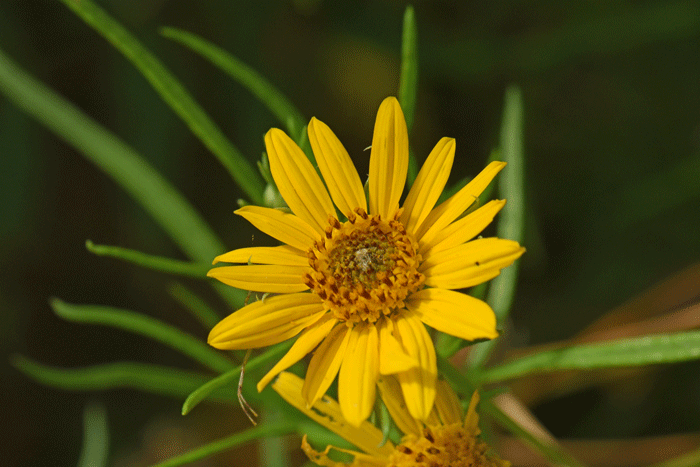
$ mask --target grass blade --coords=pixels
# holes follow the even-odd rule
[[[20,355],[11,356],[11,364],[20,371],[37,382],[56,388],[73,391],[91,391],[124,388],[135,389],[144,392],[163,395],[178,398],[182,398],[202,384],[207,381],[207,377],[200,374],[157,365],[129,362],[119,362],[80,368],[60,368],[43,365]],[[235,389],[230,388],[219,388],[210,394],[210,398],[217,401],[238,404]]]
[[[113,179],[133,198],[139,203],[189,257],[196,261],[208,262],[226,249],[200,215],[182,195],[134,150],[83,113],[69,102],[56,94],[24,71],[0,50],[0,91],[19,107],[62,138]]]
[[[279,90],[260,74],[250,67],[224,50],[196,35],[186,31],[170,27],[160,28],[161,35],[177,42],[196,52],[208,60],[246,88],[260,100],[286,128],[289,134],[295,141],[300,142],[301,133],[307,121],[293,104]]]
[[[222,355],[198,339],[156,319],[134,312],[105,306],[85,305],[72,305],[53,298],[50,303],[55,313],[63,319],[74,322],[105,325],[125,330],[148,337],[164,344],[190,357],[211,369],[218,372],[228,371],[233,367],[233,363]]]
[[[157,256],[117,246],[97,245],[88,239],[85,246],[89,251],[99,256],[105,256],[123,260],[142,267],[170,274],[202,279],[206,279],[206,274],[211,267],[208,263],[194,263]]]
[[[414,121],[416,104],[418,73],[417,32],[414,9],[410,4],[404,12],[403,25],[401,59],[401,69],[398,98],[405,117],[409,135]],[[408,173],[408,186],[412,185],[418,173],[418,165],[414,154],[411,150],[410,155]]]
[[[563,370],[581,370],[669,363],[700,359],[700,330],[680,333],[653,335],[571,347],[541,352],[502,364],[485,371],[481,379],[482,384],[498,382],[531,374]]]
[[[85,407],[83,417],[83,445],[78,463],[78,467],[103,467],[107,466],[109,443],[109,434],[107,422],[107,415],[105,407],[98,403],[91,403]]]
[[[216,454],[236,447],[256,439],[272,437],[290,433],[294,431],[294,425],[289,423],[265,423],[208,444],[182,455],[154,465],[153,467],[174,467],[184,465]]]
[[[130,33],[102,9],[90,0],[60,0],[69,8],[119,50],[141,73],[164,100],[202,142],[212,152],[254,204],[261,205],[264,186],[261,176],[224,135],[218,127],[208,116],[201,107],[164,65]]]
[[[500,195],[507,200],[507,205],[500,214],[497,227],[497,236],[522,243],[524,231],[525,212],[524,157],[523,128],[524,124],[522,95],[518,86],[511,86],[506,90],[503,120],[500,138],[500,153],[503,159],[508,165],[498,178],[498,190]],[[486,299],[495,312],[498,323],[502,324],[510,312],[516,288],[520,261],[501,271],[500,275],[490,282]],[[499,340],[491,340],[475,346],[471,360],[472,366],[482,366],[485,362]]]

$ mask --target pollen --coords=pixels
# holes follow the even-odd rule
[[[370,215],[359,208],[348,216],[348,220],[343,223],[331,217],[323,238],[317,241],[307,252],[312,272],[305,274],[304,281],[308,287],[322,298],[325,304],[335,317],[351,326],[362,321],[375,322],[382,316],[391,314],[404,308],[404,298],[424,285],[425,277],[417,270],[422,258],[417,252],[417,243],[399,220],[400,210],[391,220],[385,220],[377,215]]]
[[[489,446],[458,422],[453,424],[428,427],[424,428],[422,436],[411,434],[405,436],[389,458],[388,467],[475,467],[479,466],[488,467],[507,467],[511,464],[487,453]]]

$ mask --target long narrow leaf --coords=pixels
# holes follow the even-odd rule
[[[261,424],[257,426],[205,445],[180,456],[175,457],[155,465],[152,467],[174,467],[183,465],[203,459],[224,451],[237,447],[255,439],[272,437],[290,433],[294,431],[294,424],[283,423],[271,423]]]
[[[261,204],[264,187],[261,176],[233,145],[182,85],[160,61],[120,24],[90,0],[60,0],[69,8],[119,50],[143,75],[163,99],[202,142],[214,154],[240,187],[255,204]]]
[[[208,397],[211,393],[219,388],[232,385],[240,377],[241,367],[239,366],[222,374],[215,378],[210,380],[192,392],[185,401],[182,408],[182,414],[186,415],[197,405]],[[252,371],[264,364],[284,354],[291,346],[294,341],[287,341],[274,346],[262,354],[250,360],[246,366],[246,371]]]
[[[86,240],[86,247],[89,251],[99,256],[106,256],[118,259],[132,263],[142,267],[170,274],[185,276],[200,279],[205,279],[207,271],[212,267],[206,263],[192,263],[148,254],[134,250],[116,246],[100,245],[96,245],[92,241]]]
[[[523,123],[524,125],[522,95],[518,86],[511,86],[506,89],[504,111],[500,139],[501,156],[508,165],[498,178],[498,189],[501,196],[507,200],[507,204],[500,215],[497,226],[497,236],[522,243],[524,230],[525,210]],[[496,315],[498,323],[502,325],[509,314],[515,293],[520,261],[516,262],[502,271],[500,275],[490,282],[486,301],[490,304]],[[499,340],[492,340],[475,346],[471,361],[474,366],[483,365]]]
[[[103,467],[107,465],[109,446],[109,434],[106,410],[102,404],[94,403],[85,406],[83,418],[83,445],[78,463],[78,467]]]
[[[542,352],[499,365],[484,372],[482,380],[482,384],[497,382],[532,374],[562,370],[581,370],[669,363],[700,359],[700,330],[674,334],[661,334],[572,347]]]
[[[71,104],[28,74],[0,50],[0,90],[15,104],[66,141],[112,178],[143,207],[192,260],[207,262],[224,250],[224,246],[199,214],[182,195],[134,150]]]
[[[228,371],[233,367],[233,363],[216,351],[199,340],[169,325],[147,316],[130,311],[105,306],[83,305],[72,305],[53,298],[51,305],[56,314],[66,320],[74,322],[105,325],[140,334],[162,343],[175,349],[217,372]]]
[[[405,116],[407,127],[410,134],[414,120],[416,103],[418,74],[417,32],[414,9],[410,4],[404,12],[403,25],[401,59],[401,69],[398,98]],[[409,186],[413,184],[418,172],[418,165],[414,154],[411,150],[409,156],[408,181]]]
[[[119,362],[80,368],[60,368],[43,365],[22,356],[16,355],[11,358],[12,365],[20,371],[38,382],[52,387],[74,391],[90,391],[123,388],[135,389],[144,392],[179,398],[184,397],[197,387],[207,381],[207,377],[197,373],[156,365],[131,362]],[[210,394],[210,398],[217,401],[237,404],[236,391],[231,388],[219,388]]]
[[[165,37],[173,40],[193,50],[208,60],[246,88],[260,100],[287,129],[288,133],[295,141],[299,142],[302,130],[307,121],[296,107],[270,82],[252,68],[219,47],[190,32],[170,27],[165,27],[160,29],[161,34]]]

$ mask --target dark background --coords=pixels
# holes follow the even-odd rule
[[[700,3],[675,1],[572,2],[524,1],[507,2],[426,1],[414,3],[418,26],[420,70],[417,113],[410,144],[421,162],[442,135],[458,139],[453,181],[477,173],[498,141],[504,90],[510,83],[520,84],[524,98],[528,212],[525,245],[509,343],[516,347],[567,339],[620,304],[698,261],[700,246]],[[165,292],[169,277],[87,253],[85,239],[183,259],[182,254],[145,213],[110,180],[75,151],[0,96],[0,392],[3,396],[1,447],[4,465],[76,465],[81,446],[83,408],[88,401],[101,401],[108,411],[113,465],[143,465],[160,457],[153,446],[172,445],[173,453],[230,433],[247,424],[239,411],[209,407],[182,420],[179,401],[124,390],[85,394],[60,391],[34,383],[9,365],[10,355],[18,353],[54,366],[76,367],[120,360],[145,361],[192,369],[192,363],[162,346],[121,331],[64,322],[52,313],[47,300],[54,295],[70,303],[107,304],[139,311],[174,324],[205,339],[206,333]],[[281,89],[307,117],[316,116],[332,127],[365,175],[375,114],[381,99],[397,92],[402,18],[406,3],[397,1],[292,1],[246,2],[217,0],[202,2],[122,0],[100,2],[178,76],[227,135],[250,160],[259,160],[267,128],[281,124],[247,91],[193,53],[158,34],[160,26],[173,26],[197,33],[255,68]],[[195,204],[231,249],[249,237],[250,231],[232,214],[240,193],[220,165],[120,54],[58,1],[0,1],[0,47],[22,66],[138,150]],[[659,367],[619,389],[592,387],[536,404],[535,412],[554,435],[565,438],[630,438],[700,431],[700,380],[696,363]],[[249,465],[254,451],[244,450],[200,465]]]

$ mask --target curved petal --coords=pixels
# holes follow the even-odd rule
[[[264,347],[284,341],[296,335],[308,326],[316,322],[326,313],[321,300],[316,294],[298,293],[272,297],[252,303],[233,313],[218,323],[209,333],[208,343],[214,347],[221,349],[246,349]]]
[[[418,361],[420,366],[411,370],[397,374],[408,410],[414,418],[424,421],[430,416],[433,406],[436,391],[435,387],[437,376],[437,368],[435,351],[433,343],[424,325],[414,313],[406,312],[403,316],[399,317],[395,321],[402,344],[407,353]]]
[[[370,214],[378,214],[384,219],[391,219],[399,208],[399,201],[402,194],[406,179],[408,166],[408,134],[404,115],[396,98],[388,97],[381,104],[376,118],[370,156],[369,175],[369,202]]]
[[[417,436],[422,436],[422,424],[414,418],[413,418],[408,410],[402,393],[400,384],[394,376],[381,376],[378,380],[378,386],[382,400],[387,408],[392,419],[401,432],[405,434],[413,434]]]
[[[333,201],[340,211],[347,216],[358,207],[366,211],[367,207],[363,185],[350,157],[341,142],[326,124],[313,117],[310,122],[308,128],[309,139],[320,171],[325,181]]]
[[[418,228],[415,234],[419,242],[432,244],[435,236],[456,219],[473,203],[493,179],[505,166],[505,162],[493,161],[464,187],[447,200],[442,203],[429,214]]]
[[[493,220],[496,214],[502,209],[506,202],[505,200],[492,200],[468,215],[454,222],[439,232],[432,238],[430,242],[421,242],[419,249],[419,253],[425,258],[426,254],[432,254],[464,243],[474,238],[488,226]]]
[[[492,339],[498,336],[496,329],[496,318],[492,309],[483,301],[462,293],[438,288],[426,288],[410,296],[406,303],[407,308],[415,313],[423,323],[439,331],[468,340],[483,339],[483,338]]]
[[[502,269],[510,265],[522,255],[526,250],[516,242],[497,238],[482,238],[428,256],[418,269],[426,276],[425,284],[429,286],[447,289],[457,289],[469,287],[476,285],[496,277]]]
[[[379,366],[378,359],[378,337],[376,327],[372,324],[357,325],[351,330],[347,349],[340,370],[338,384],[338,398],[342,413],[347,421],[352,425],[359,427],[369,416],[374,406]]]
[[[337,322],[330,313],[326,313],[323,317],[316,322],[305,329],[282,359],[280,359],[268,373],[258,382],[257,387],[258,392],[261,392],[270,381],[281,372],[299,361],[315,348],[330,332]]]
[[[408,370],[418,366],[418,362],[404,351],[399,341],[394,335],[394,325],[391,319],[385,318],[378,321],[379,333],[379,373],[383,375],[393,374]]]
[[[308,406],[302,394],[302,389],[305,382],[300,378],[288,372],[282,372],[272,384],[273,389],[277,392],[290,404],[321,425],[342,437],[367,453],[378,457],[387,458],[392,453],[394,448],[393,444],[389,441],[382,445],[383,436],[380,430],[369,422],[363,422],[359,427],[355,427],[346,422],[343,417],[338,402],[327,396],[313,406]]]
[[[332,449],[333,450],[354,456],[352,465],[366,467],[386,467],[386,458],[366,454],[351,450],[330,445],[327,445],[323,452],[315,451],[307,441],[307,435],[305,434],[302,439],[302,443],[301,447],[306,455],[314,464],[325,467],[347,467],[348,463],[333,461],[328,455]]]
[[[444,137],[436,145],[426,160],[410,190],[403,205],[404,210],[402,214],[401,219],[407,230],[413,233],[433,208],[444,188],[450,174],[454,158],[456,145],[455,139]]]
[[[328,225],[329,216],[336,217],[335,209],[322,181],[306,156],[294,141],[281,130],[273,128],[264,136],[270,164],[270,170],[281,195],[294,214],[304,220],[322,234]]]
[[[447,425],[462,422],[464,417],[463,410],[459,399],[450,385],[444,380],[438,379],[436,386],[436,393],[435,406],[443,425]]]
[[[338,325],[333,329],[323,341],[315,352],[309,364],[306,375],[306,379],[303,386],[302,393],[308,407],[312,406],[321,396],[323,396],[335,378],[345,355],[348,342],[350,335],[349,328],[344,325]]]
[[[305,252],[287,245],[273,247],[250,247],[237,249],[218,256],[214,259],[213,264],[217,264],[218,262],[235,263],[264,264],[271,264],[289,266],[308,266],[308,258]]]
[[[245,206],[235,211],[235,213],[243,217],[261,231],[280,241],[300,250],[305,251],[309,249],[320,236],[308,223],[295,215],[277,209],[254,206]]]
[[[206,275],[231,286],[244,290],[274,293],[288,293],[301,292],[308,289],[302,278],[305,273],[313,270],[308,266],[286,266],[282,267],[278,265],[244,265],[240,266],[232,266],[218,267],[210,270]]]

